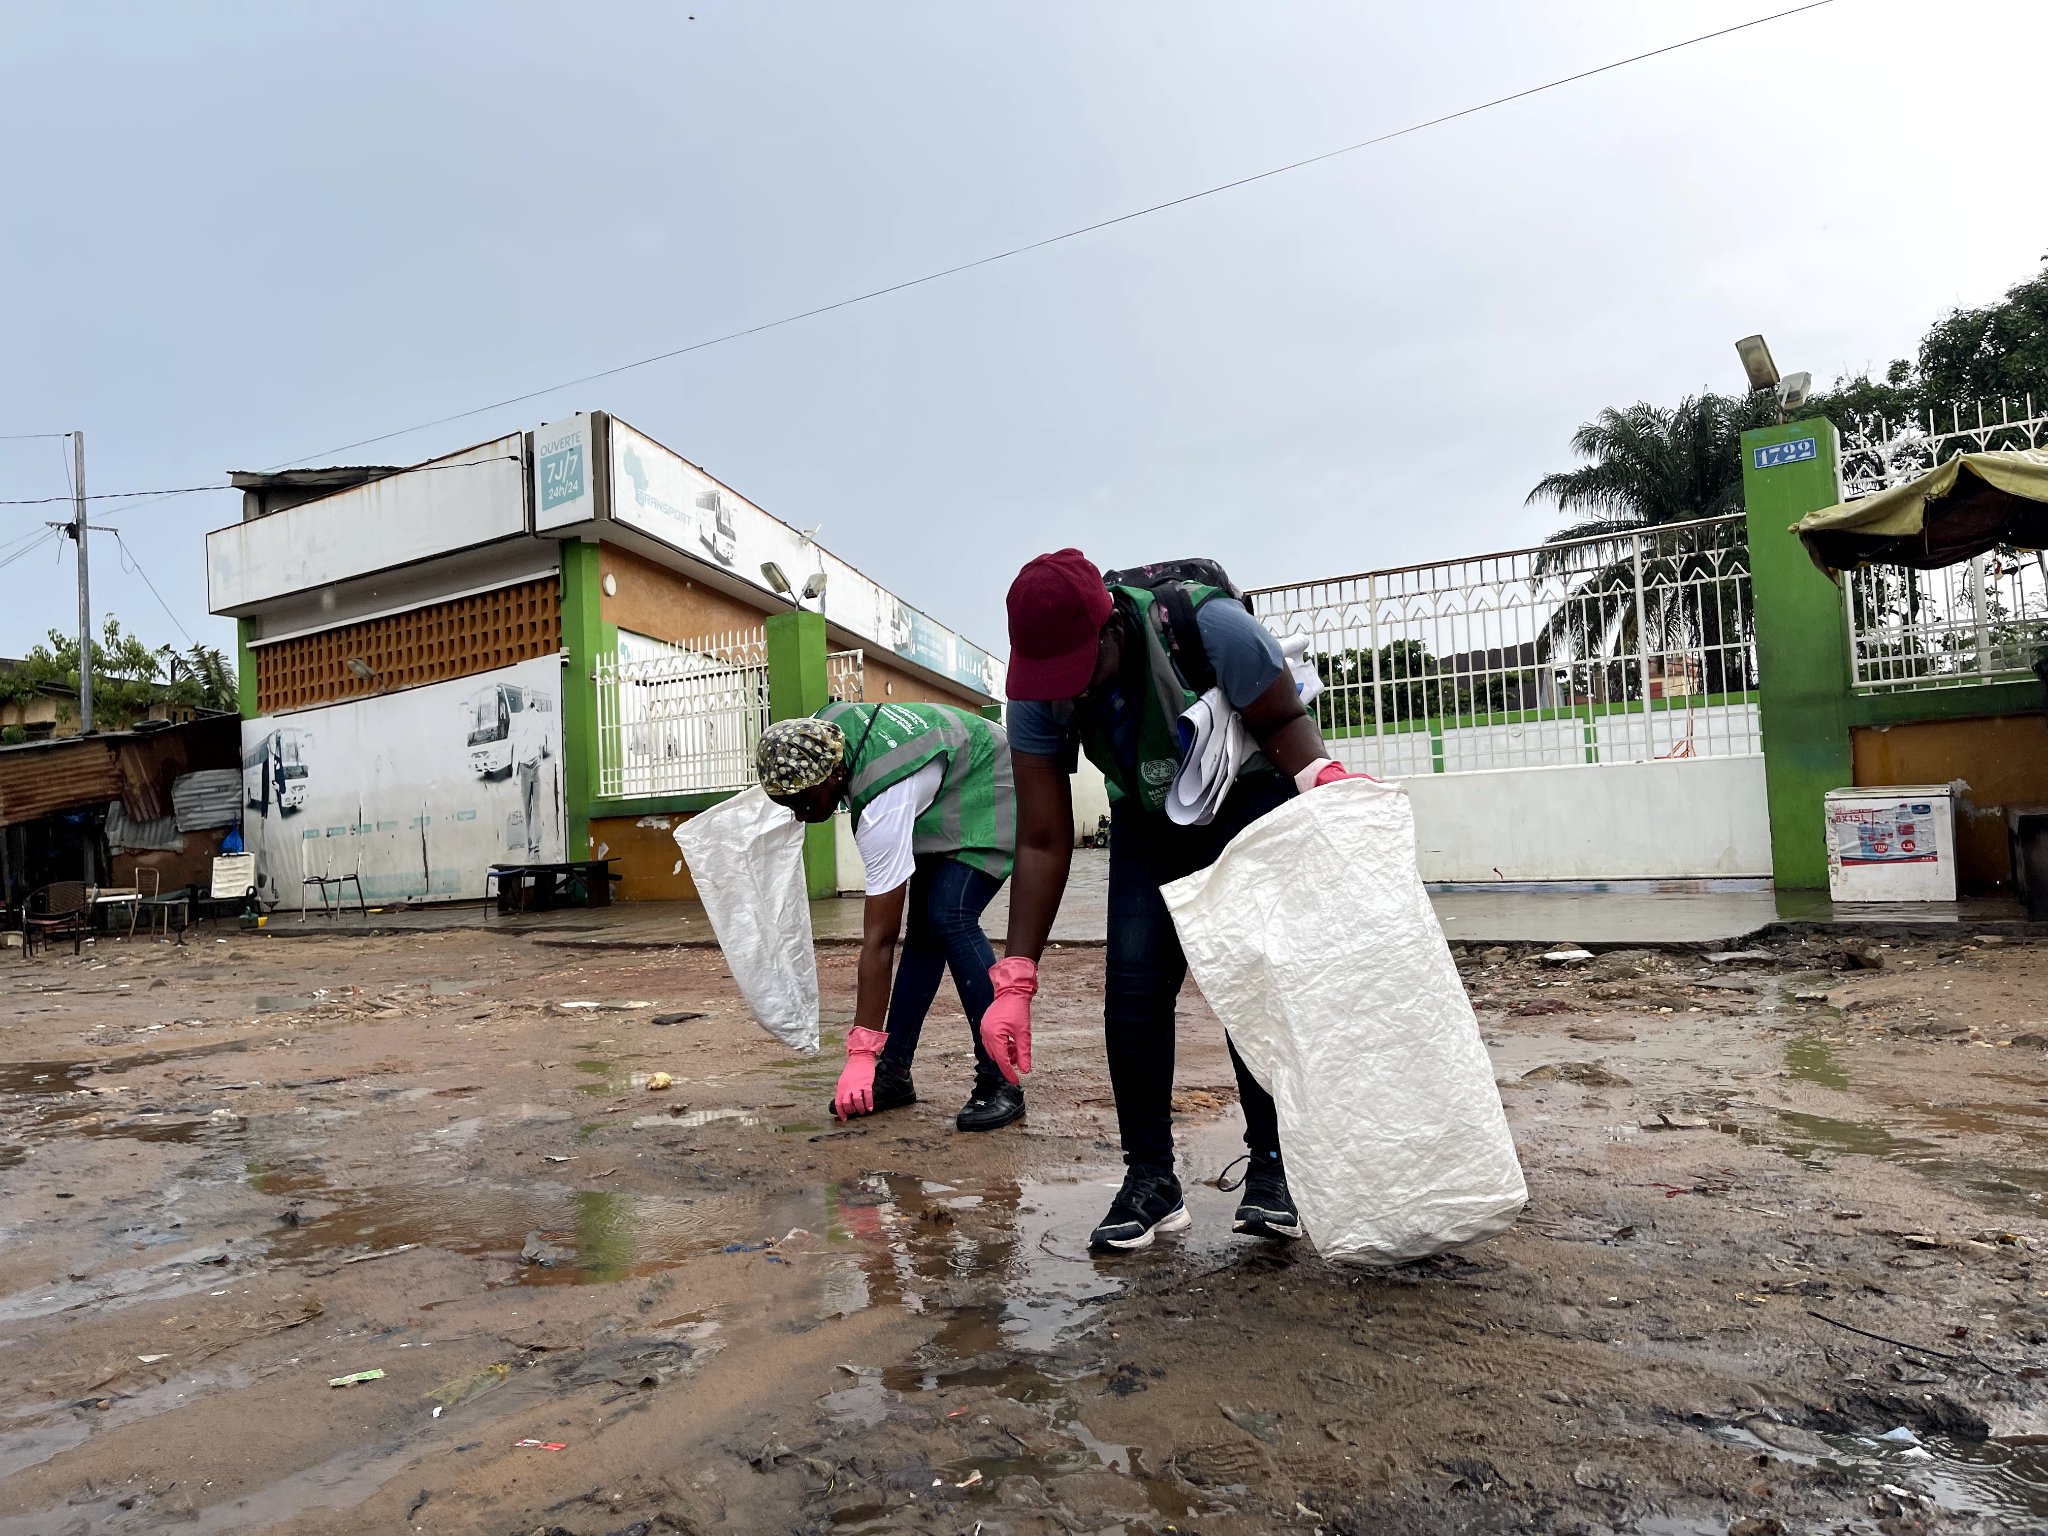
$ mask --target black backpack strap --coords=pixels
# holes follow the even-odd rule
[[[1197,619],[1197,613],[1186,583],[1170,580],[1154,590],[1154,597],[1167,621],[1170,654],[1186,685],[1198,697],[1217,685],[1216,673],[1208,657]]]

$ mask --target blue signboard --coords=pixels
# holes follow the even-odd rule
[[[1805,437],[1778,444],[1759,446],[1753,450],[1753,468],[1760,470],[1813,460],[1818,457],[1817,442],[1814,437]]]

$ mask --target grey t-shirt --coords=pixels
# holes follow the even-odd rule
[[[1278,642],[1264,626],[1236,602],[1220,595],[1198,608],[1195,618],[1218,685],[1232,706],[1243,709],[1267,689],[1286,667]],[[1012,701],[1004,714],[1012,752],[1060,759],[1070,773],[1078,763],[1079,722],[1071,705],[1041,701]],[[1120,760],[1136,761],[1137,710],[1127,706],[1119,690],[1112,687],[1097,706],[1108,714],[1111,736]]]

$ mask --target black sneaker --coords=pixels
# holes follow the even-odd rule
[[[887,1054],[878,1058],[871,1092],[873,1108],[865,1113],[877,1113],[916,1104],[918,1098],[909,1067],[894,1062]],[[828,1111],[837,1116],[836,1101],[828,1105]]]
[[[1249,1168],[1242,1182],[1243,1195],[1232,1221],[1235,1233],[1289,1240],[1301,1238],[1304,1230],[1286,1181],[1284,1166],[1279,1156],[1248,1155]],[[1228,1191],[1230,1187],[1227,1169],[1218,1186]]]
[[[1021,1086],[999,1079],[992,1085],[977,1084],[971,1095],[956,1117],[956,1128],[963,1132],[993,1131],[1009,1124],[1021,1117],[1025,1111],[1025,1101]]]
[[[1090,1234],[1089,1247],[1095,1251],[1135,1251],[1150,1246],[1158,1232],[1177,1232],[1189,1226],[1191,1219],[1183,1203],[1180,1182],[1171,1170],[1136,1164],[1128,1168],[1118,1195],[1100,1225]]]

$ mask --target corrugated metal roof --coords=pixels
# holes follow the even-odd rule
[[[107,738],[66,739],[0,749],[0,825],[30,821],[62,811],[121,797],[121,787],[112,747]]]
[[[229,826],[239,819],[242,810],[244,783],[241,769],[201,769],[178,776],[171,786],[177,831],[188,832]]]
[[[240,720],[227,716],[140,731],[97,734],[0,748],[0,825],[32,821],[55,813],[121,800],[130,816],[143,822],[173,815],[171,785],[176,776],[198,769],[240,768]]]

